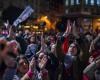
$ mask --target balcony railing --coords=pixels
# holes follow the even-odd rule
[[[89,6],[87,5],[94,6],[100,6],[100,0],[65,0],[65,5],[68,6],[73,6],[80,5],[84,5]]]

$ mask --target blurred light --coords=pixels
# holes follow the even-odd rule
[[[30,28],[30,26],[24,26],[24,28]]]
[[[46,19],[49,17],[45,16],[43,17]]]
[[[96,19],[99,21],[100,21],[100,19]]]
[[[97,26],[99,30],[100,28],[100,19],[95,19],[93,23],[93,27],[95,31],[97,28]]]
[[[38,18],[38,22],[46,22],[46,27],[49,29],[51,29],[51,23],[47,16],[42,16],[39,20]]]
[[[33,26],[34,29],[38,29],[38,26]]]
[[[75,3],[80,4],[80,1],[78,0],[75,1],[77,2]]]
[[[19,25],[19,29],[20,28],[23,26]]]
[[[45,32],[46,31],[49,29],[45,28]]]
[[[40,34],[42,32],[37,32]]]

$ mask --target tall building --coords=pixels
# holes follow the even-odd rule
[[[66,11],[68,9],[69,14],[70,13],[75,12],[81,12],[81,11],[93,13],[94,14],[100,14],[100,12],[99,13],[97,11],[99,10],[100,11],[100,4],[100,0],[65,0]]]
[[[100,16],[100,0],[65,0],[65,16],[68,17],[72,18],[79,19],[80,22],[81,20],[80,24],[86,29],[88,29],[90,26],[94,28],[94,29],[99,28],[100,28],[100,18],[99,20]]]

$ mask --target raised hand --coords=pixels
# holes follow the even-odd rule
[[[72,30],[72,34],[76,37],[78,38],[79,37],[78,32],[77,28],[76,30],[75,20],[72,25],[73,26]]]
[[[67,27],[65,33],[64,32],[63,36],[68,36],[71,32],[72,27],[71,26],[70,20],[68,20],[67,23]]]
[[[45,68],[47,61],[47,56],[45,54],[39,63],[39,68],[41,69]]]
[[[44,42],[43,33],[42,31],[41,38],[41,49],[43,47],[45,43]]]
[[[34,71],[34,70],[36,66],[36,63],[35,58],[34,56],[30,62],[29,67],[30,70]]]
[[[70,33],[72,28],[71,25],[70,19],[69,21],[68,19],[67,26],[67,32]]]
[[[34,56],[30,62],[29,67],[29,71],[19,80],[34,80],[35,76],[34,74],[36,73],[34,73],[36,65],[35,57]]]

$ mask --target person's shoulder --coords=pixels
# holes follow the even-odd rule
[[[31,47],[36,46],[36,44],[30,44],[27,46]]]
[[[93,71],[92,68],[93,70],[96,66],[95,62],[93,62],[87,66],[84,70],[83,73],[85,74],[91,71]]]

